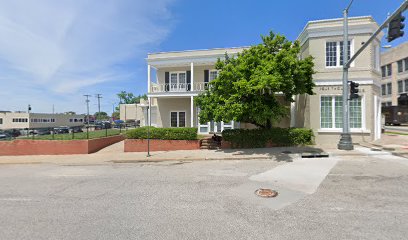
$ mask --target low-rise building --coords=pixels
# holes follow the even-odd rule
[[[404,93],[408,93],[408,41],[393,48],[388,50],[381,54],[381,72],[382,76],[381,83],[382,106],[398,106],[398,97]]]
[[[246,47],[155,53],[147,55],[148,71],[148,98],[156,103],[157,109],[156,114],[151,114],[153,123],[159,127],[197,127],[199,133],[205,134],[212,133],[219,133],[226,129],[241,128],[250,128],[255,127],[249,123],[229,122],[211,122],[200,124],[198,117],[198,109],[194,103],[194,97],[203,92],[208,84],[217,77],[218,72],[215,68],[215,64],[218,58],[223,59],[226,53],[232,57],[243,51]],[[342,130],[342,115],[343,29],[343,19],[328,19],[308,22],[298,37],[301,47],[301,57],[314,56],[315,72],[313,76],[315,84],[314,95],[306,95],[294,96],[294,102],[290,104],[291,112],[290,116],[275,126],[288,127],[304,127],[313,129],[318,144],[337,146]],[[360,97],[351,101],[349,106],[351,132],[354,142],[371,141],[381,137],[381,100],[380,41],[383,34],[379,34],[369,46],[351,65],[349,71],[349,80],[360,84]],[[369,38],[379,26],[371,16],[349,17],[349,57],[353,55]],[[156,72],[156,79],[151,79],[153,68]]]
[[[29,129],[50,128],[62,126],[66,126],[71,127],[84,125],[85,115],[81,114],[58,114],[38,113],[16,112],[12,112],[4,111],[0,113],[0,129]]]
[[[147,126],[148,124],[148,107],[149,105],[148,100],[140,99],[140,103],[134,104],[121,104],[119,105],[120,113],[120,120],[122,120],[126,122],[129,121],[135,121],[141,124],[139,125],[142,126]],[[156,121],[157,108],[157,104],[155,99],[152,99],[151,111],[152,117],[151,116],[152,122],[152,126],[157,126]]]

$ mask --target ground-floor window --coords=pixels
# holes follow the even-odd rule
[[[186,113],[184,112],[171,112],[170,121],[170,126],[173,127],[185,127],[186,117]]]
[[[343,124],[342,113],[343,115],[342,100],[342,96],[321,96],[320,101],[320,128],[332,128],[330,129],[338,128],[336,129],[342,128]],[[362,102],[361,98],[357,99],[354,99],[349,102],[350,124],[350,128],[362,128]]]

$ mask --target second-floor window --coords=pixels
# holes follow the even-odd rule
[[[392,91],[392,83],[388,83],[386,84],[382,84],[382,94],[383,96],[387,96],[391,95]]]
[[[405,71],[408,71],[408,58],[404,58],[406,59],[402,59],[398,61],[397,60],[398,72],[399,73],[401,73]]]
[[[12,122],[16,122],[20,123],[24,122],[28,122],[28,119],[26,118],[14,118],[13,117]]]
[[[211,81],[217,78],[218,76],[218,71],[216,70],[210,70],[209,73],[209,81]]]
[[[343,65],[343,41],[334,41],[330,42],[326,42],[326,62],[325,66],[328,67],[339,67]],[[351,50],[352,48],[353,41],[348,41],[348,60],[350,59],[352,52]]]
[[[408,58],[405,58],[404,61],[405,68],[403,69],[406,71],[408,71]]]
[[[397,60],[398,69],[398,73],[404,72],[403,71],[403,60],[399,60],[398,62]]]
[[[381,69],[382,73],[382,77],[387,77],[392,75],[392,68],[391,64],[387,64],[389,65],[382,66]]]
[[[398,91],[399,95],[401,93],[408,92],[408,79],[404,79],[406,80],[399,80],[398,83]]]
[[[174,72],[170,73],[170,91],[173,91],[186,90],[187,85],[186,78],[186,72]]]

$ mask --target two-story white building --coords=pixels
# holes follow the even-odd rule
[[[209,122],[205,124],[199,124],[197,113],[198,109],[194,104],[194,97],[205,90],[209,82],[216,78],[218,73],[214,66],[218,58],[224,59],[225,53],[231,56],[234,56],[245,48],[239,48],[230,48],[203,50],[199,50],[172,52],[168,52],[149,54],[147,59],[148,65],[148,97],[150,100],[155,99],[156,109],[152,108],[152,125],[162,127],[198,127],[199,133],[204,134],[215,132],[221,132],[225,129],[238,128],[240,123],[231,122],[227,123],[221,122],[219,123]],[[156,78],[153,82],[151,77],[152,67],[156,70]]]
[[[235,122],[211,122],[200,124],[197,117],[198,108],[194,104],[194,97],[205,90],[207,84],[217,77],[218,73],[214,66],[218,58],[223,59],[226,53],[232,57],[247,47],[238,48],[230,48],[154,53],[148,55],[148,98],[155,103],[152,114],[152,125],[159,127],[198,127],[199,133],[206,134],[233,128],[250,128],[254,125]],[[315,72],[313,77],[316,85],[314,91],[316,95],[305,95],[295,96],[295,102],[291,104],[290,118],[283,119],[279,126],[304,127],[313,129],[317,143],[324,144],[337,145],[342,128],[342,97],[342,66],[343,24],[342,19],[329,19],[308,22],[298,38],[301,44],[301,57],[314,56]],[[378,37],[352,64],[349,73],[349,79],[360,84],[360,98],[350,102],[350,123],[353,142],[371,141],[379,138],[381,133],[380,62],[380,40],[382,36]],[[379,26],[370,16],[349,18],[349,52],[352,56],[356,51]]]

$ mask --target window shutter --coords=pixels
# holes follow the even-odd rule
[[[187,91],[191,91],[191,71],[187,71],[186,76],[187,74],[186,78],[187,76],[186,82],[187,80],[187,89],[186,87]]]
[[[204,70],[204,83],[208,83],[209,81],[209,70]]]
[[[165,72],[165,91],[169,91],[169,84],[170,86],[169,81],[169,72]]]

